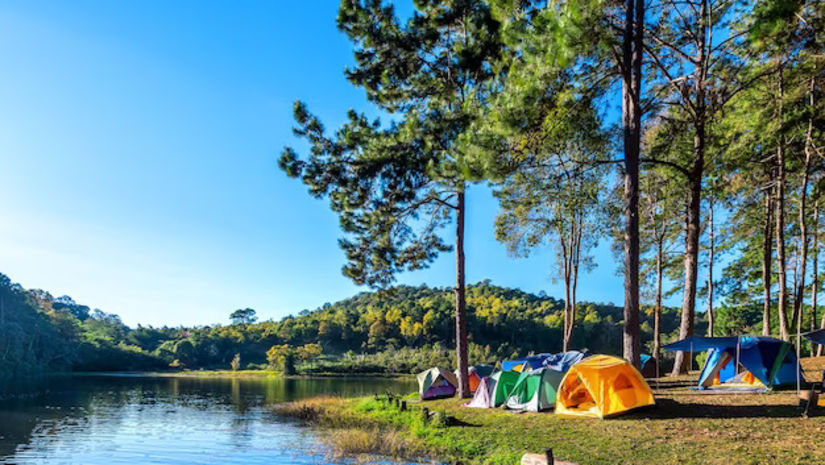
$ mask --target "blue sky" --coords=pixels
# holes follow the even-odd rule
[[[291,133],[293,100],[302,99],[332,129],[342,122],[348,108],[370,111],[363,92],[346,82],[342,71],[351,60],[351,45],[335,26],[337,1],[288,2],[158,1],[124,2],[92,1],[59,2],[6,0],[0,6],[0,176],[0,195],[5,200],[0,225],[0,270],[27,288],[40,288],[119,315],[129,324],[207,324],[225,322],[233,308],[254,307],[262,319],[276,318],[351,296],[360,290],[340,274],[344,258],[337,246],[338,223],[324,201],[310,198],[302,184],[288,178],[277,168],[277,156],[284,145],[297,143]],[[476,186],[468,194],[467,243],[467,282],[490,278],[494,283],[562,297],[563,286],[550,280],[554,268],[552,252],[544,249],[528,259],[512,259],[493,237],[493,220],[498,208],[486,186]],[[622,303],[624,294],[615,259],[604,241],[596,251],[597,269],[580,279],[579,300]],[[399,282],[448,286],[454,283],[454,256],[446,253],[429,269],[405,274]]]

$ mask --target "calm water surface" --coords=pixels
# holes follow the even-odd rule
[[[270,412],[270,406],[275,403],[323,394],[354,396],[387,391],[405,393],[415,389],[415,380],[350,379],[210,378],[111,376],[64,376],[6,388],[24,394],[0,401],[0,463],[7,464],[240,464],[298,465],[311,464],[349,464],[348,460],[330,459],[311,431],[277,417]]]

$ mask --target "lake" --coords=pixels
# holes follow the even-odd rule
[[[318,441],[312,431],[273,415],[269,409],[272,404],[324,394],[347,396],[355,396],[387,391],[405,393],[416,389],[415,379],[285,379],[274,377],[221,378],[119,376],[59,376],[25,384],[17,383],[4,391],[15,390],[17,395],[0,401],[0,463],[24,465],[39,464],[260,464],[278,465],[329,464],[350,464],[349,460],[328,458],[327,450]]]

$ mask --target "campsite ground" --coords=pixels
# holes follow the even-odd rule
[[[459,398],[408,404],[408,410],[402,413],[397,406],[370,398],[350,399],[322,398],[282,405],[277,409],[279,413],[296,417],[321,427],[334,450],[347,454],[377,454],[401,457],[424,457],[452,463],[515,465],[524,452],[539,452],[552,447],[557,457],[582,464],[737,464],[808,464],[825,462],[825,416],[800,417],[796,390],[759,394],[703,394],[690,390],[698,373],[687,376],[650,381],[657,403],[656,407],[608,420],[562,418],[551,413],[514,413],[499,409],[464,409]],[[808,380],[820,380],[825,362],[823,358],[802,360]],[[436,421],[423,421],[422,407],[438,413]]]

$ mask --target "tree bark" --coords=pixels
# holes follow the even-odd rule
[[[694,329],[696,296],[698,277],[698,269],[702,181],[704,173],[706,142],[706,124],[707,120],[706,103],[706,27],[700,24],[696,38],[697,50],[694,90],[695,94],[695,106],[693,118],[694,134],[694,145],[693,162],[688,178],[689,190],[685,229],[685,253],[684,260],[685,280],[680,327],[680,340],[693,335]],[[676,352],[672,376],[676,376],[688,371],[689,366],[683,352]],[[699,18],[706,18],[708,5],[706,0],[702,0]]]
[[[709,215],[708,219],[709,235],[709,255],[708,270],[707,287],[708,291],[707,310],[709,326],[708,327],[708,335],[713,338],[714,334],[714,325],[713,290],[713,270],[715,246],[713,210],[713,201],[711,197],[709,200]]]
[[[819,218],[818,199],[815,200],[814,207],[813,244],[813,251],[812,264],[813,268],[812,273],[812,306],[811,325],[810,330],[812,331],[816,329],[816,325],[818,310],[818,266],[819,243],[818,238],[818,226]],[[816,350],[817,356],[822,347],[820,344]],[[811,356],[814,356],[814,348],[812,344],[811,352]]]
[[[460,184],[457,196],[456,243],[456,360],[459,372],[459,379],[458,396],[462,398],[470,396],[470,392],[468,376],[468,359],[467,322],[465,299],[465,265],[464,242],[465,198],[464,186]]]
[[[571,235],[568,239],[561,235],[559,238],[562,251],[563,268],[565,288],[565,298],[563,326],[562,341],[563,345],[561,350],[565,352],[568,350],[569,340],[570,317],[571,297],[571,278],[570,255],[570,250],[565,241],[570,239],[572,236],[572,231],[567,231],[567,233]],[[563,231],[564,228],[558,228]]]
[[[657,240],[656,280],[656,297],[654,315],[654,328],[653,355],[656,366],[656,376],[659,377],[659,370],[661,339],[661,320],[662,298],[663,257],[663,236]]]
[[[624,243],[625,253],[625,288],[624,311],[623,356],[635,366],[639,368],[641,347],[639,315],[639,224],[638,211],[639,189],[639,167],[641,108],[639,101],[641,94],[641,73],[644,8],[643,0],[625,0],[626,20],[623,38],[623,61],[624,65],[623,96],[624,159],[625,231]]]
[[[788,318],[786,305],[787,301],[786,271],[784,202],[785,170],[784,137],[780,135],[777,147],[776,214],[776,240],[779,290],[778,303],[778,311],[780,330],[780,337],[784,340],[789,340]],[[779,121],[782,126],[783,116],[784,85],[782,67],[779,71]]]
[[[770,320],[771,316],[771,307],[772,253],[773,249],[772,245],[773,217],[773,206],[772,202],[773,198],[773,189],[767,189],[765,196],[765,219],[763,231],[763,251],[762,270],[763,292],[763,320],[762,335],[769,336],[771,333]]]

